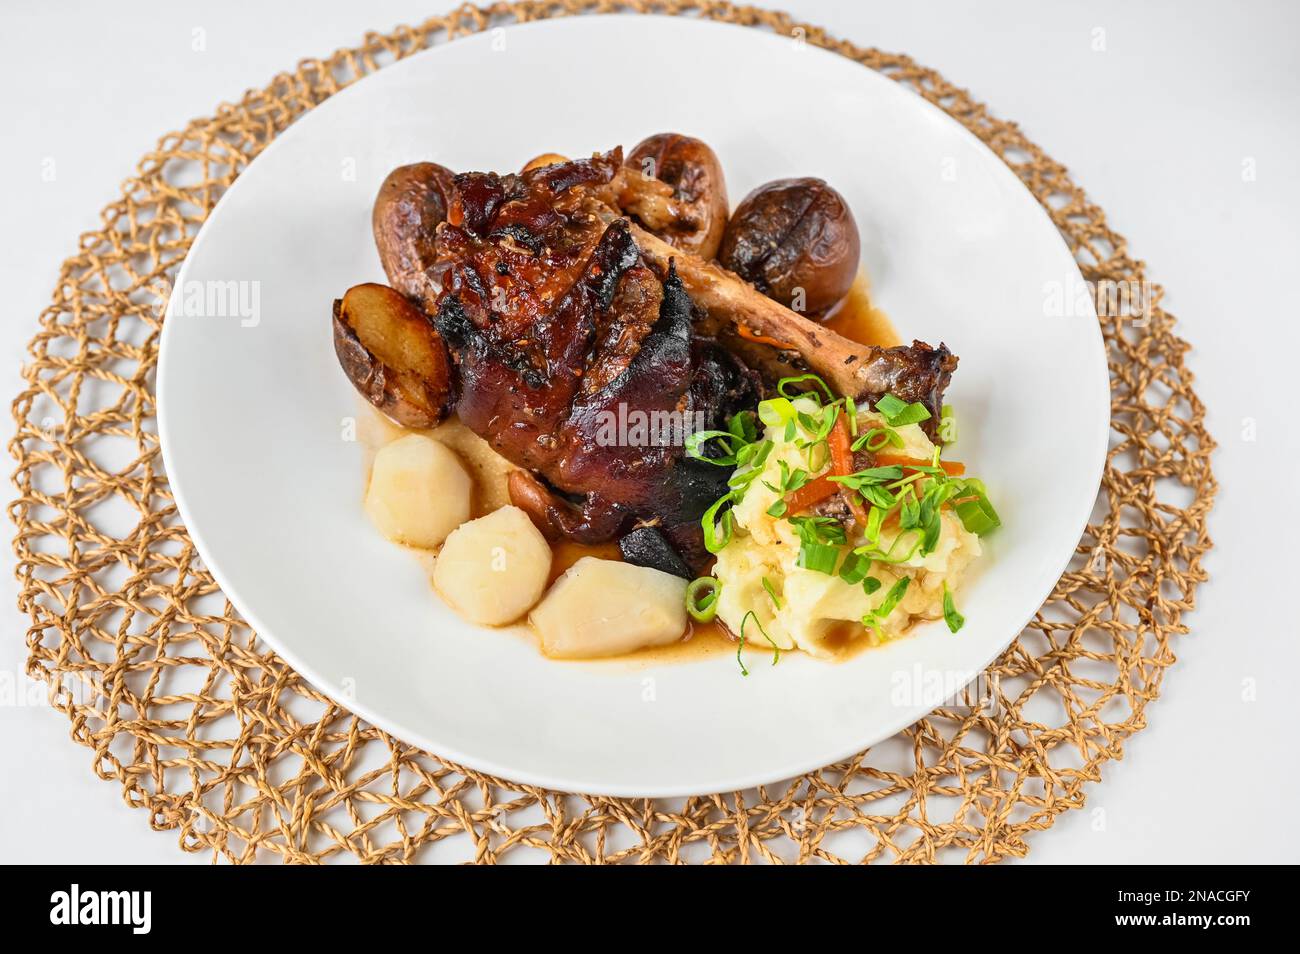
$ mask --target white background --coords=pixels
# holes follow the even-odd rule
[[[877,3],[783,0],[785,10],[862,44],[909,53],[1018,124],[1085,187],[1167,292],[1165,307],[1178,317],[1211,431],[1220,443],[1214,466],[1222,488],[1210,524],[1217,546],[1205,563],[1209,574],[1159,700],[1147,708],[1148,725],[1088,791],[1087,806],[1030,838],[1030,863],[1300,861],[1300,838],[1293,815],[1300,778],[1292,685],[1300,660],[1294,557],[1296,437],[1289,424],[1300,316],[1288,283],[1300,270],[1300,76],[1296,68],[1300,5],[1284,2],[941,2]],[[0,46],[10,70],[3,91],[0,191],[6,238],[1,258],[0,391],[12,397],[20,390],[19,369],[62,262],[157,137],[291,68],[298,59],[358,43],[364,32],[420,21],[453,5],[409,0],[254,2],[7,2],[0,16]],[[176,833],[153,833],[144,813],[122,803],[119,785],[95,778],[90,751],[70,742],[66,718],[43,707],[0,705],[0,862],[206,862],[178,850]],[[27,619],[17,614],[11,575],[0,573],[0,672],[22,673]],[[194,29],[206,30],[206,50],[191,49]],[[42,180],[43,162],[56,160],[56,181]]]

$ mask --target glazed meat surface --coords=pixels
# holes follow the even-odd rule
[[[623,164],[618,149],[601,156],[549,166],[518,175],[458,174],[447,222],[439,228],[434,278],[442,284],[434,321],[456,364],[458,417],[510,461],[536,474],[518,473],[512,483],[512,498],[551,534],[589,542],[607,541],[639,523],[656,523],[694,569],[707,562],[699,522],[701,512],[726,491],[727,469],[687,458],[682,443],[687,430],[720,427],[731,414],[757,400],[754,377],[739,360],[694,330],[692,305],[671,263],[665,273],[648,267],[626,221],[599,215],[597,193],[613,182]]]

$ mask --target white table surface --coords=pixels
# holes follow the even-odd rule
[[[1009,118],[1071,171],[1168,291],[1164,306],[1178,317],[1218,450],[1214,466],[1222,488],[1210,524],[1217,546],[1205,563],[1209,574],[1159,700],[1147,708],[1148,725],[1089,790],[1087,806],[1031,838],[1030,863],[1300,861],[1300,839],[1293,813],[1300,773],[1289,680],[1300,668],[1300,626],[1288,539],[1293,525],[1292,472],[1300,461],[1290,406],[1300,315],[1285,283],[1300,270],[1300,90],[1295,51],[1300,5],[1287,2],[1067,2],[845,2],[782,0],[785,10],[862,44],[909,53]],[[11,76],[0,92],[5,144],[0,151],[0,198],[7,235],[0,270],[6,303],[0,324],[3,394],[19,392],[18,367],[64,258],[158,136],[266,81],[301,58],[356,43],[367,30],[418,22],[453,5],[440,0],[334,0],[96,3],[7,0],[0,15],[0,39]],[[0,705],[0,862],[205,862],[178,849],[176,833],[154,833],[144,813],[124,805],[118,785],[95,778],[90,751],[70,742],[66,718],[41,706]],[[0,673],[22,674],[27,620],[16,612],[14,581],[0,573]],[[45,182],[41,170],[52,157],[58,176]],[[194,30],[205,31],[205,50],[193,50]]]

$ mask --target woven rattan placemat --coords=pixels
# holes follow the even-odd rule
[[[1112,441],[1099,498],[1074,560],[1037,616],[987,673],[985,705],[944,708],[851,760],[779,785],[742,793],[659,801],[568,796],[485,777],[405,745],[329,702],[262,645],[205,571],[177,513],[161,463],[151,390],[163,307],[194,234],[239,171],[291,122],[344,86],[392,61],[449,39],[518,20],[621,11],[695,15],[774,31],[836,52],[901,82],[944,109],[997,152],[1044,205],[1097,289],[1146,287],[1143,266],[1056,161],[940,76],[903,56],[859,47],[777,13],[719,3],[562,1],[471,7],[312,61],[158,142],[63,268],[24,372],[27,388],[14,400],[17,502],[12,503],[21,609],[30,615],[28,674],[51,684],[54,704],[70,718],[73,739],[93,750],[96,774],[121,785],[127,803],[146,810],[153,828],[179,831],[181,848],[239,862],[272,857],[299,863],[353,857],[365,861],[544,859],[587,862],[948,860],[991,861],[1027,853],[1026,836],[1084,802],[1085,786],[1145,723],[1145,708],[1157,695],[1210,546],[1204,523],[1216,490],[1203,412],[1157,289],[1143,313],[1099,307],[1112,379]]]

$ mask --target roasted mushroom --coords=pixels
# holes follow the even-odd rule
[[[716,256],[726,226],[729,206],[724,175],[718,158],[712,149],[699,139],[674,133],[660,133],[646,138],[628,154],[625,164],[672,187],[673,197],[685,213],[683,218],[662,229],[655,228],[651,223],[642,222],[675,247],[695,254],[707,260]]]
[[[451,368],[446,348],[425,312],[393,288],[377,284],[363,284],[351,288],[333,305],[333,338],[337,357],[348,379],[369,402],[399,424],[411,428],[430,428],[444,420],[451,402]]]
[[[427,270],[434,260],[433,248],[436,228],[447,216],[454,188],[452,172],[437,163],[422,162],[396,168],[383,182],[376,198],[372,215],[373,231],[381,262],[390,284],[401,293],[429,306],[436,295],[436,288]]]
[[[858,272],[860,257],[860,237],[852,213],[841,195],[820,178],[779,179],[756,188],[739,204],[727,225],[718,254],[719,263],[755,286],[759,291],[793,310],[811,316],[822,315],[847,294]]]

